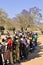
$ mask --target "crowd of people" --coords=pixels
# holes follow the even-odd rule
[[[13,36],[11,37],[9,33],[7,33],[6,37],[2,39],[2,42],[0,44],[0,64],[3,65],[4,64],[5,65],[17,63],[20,63],[20,60],[27,59],[30,51],[31,54],[35,49],[37,45],[37,41],[38,35],[37,33],[29,32],[23,32],[17,31],[19,32],[15,32]]]

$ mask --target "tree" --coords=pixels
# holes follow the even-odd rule
[[[36,7],[32,7],[34,8],[30,8],[29,11],[30,15],[33,17],[34,21],[34,23],[38,26],[39,25],[41,20],[42,20],[42,14],[39,12],[42,10]]]
[[[5,22],[7,22],[8,16],[8,14],[2,9],[0,9],[0,25],[5,26]]]
[[[25,13],[23,9],[23,12],[18,15],[17,16],[16,20],[18,24],[19,21],[21,29],[23,26],[24,31],[28,26],[29,24],[29,26],[33,25],[34,21],[33,23],[33,19],[30,15],[29,12],[25,11]],[[24,13],[24,14],[23,15],[23,13]]]

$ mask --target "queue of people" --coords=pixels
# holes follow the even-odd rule
[[[19,61],[24,59],[22,58],[27,59],[30,51],[31,54],[35,49],[37,45],[37,41],[38,35],[37,33],[29,32],[22,32],[18,31],[20,32],[15,32],[12,38],[9,33],[7,34],[5,38],[2,39],[2,43],[0,43],[0,54],[1,60],[0,58],[1,61],[0,62],[2,62],[2,64],[1,65],[5,64],[3,65],[5,65],[17,63],[19,63],[21,62]]]

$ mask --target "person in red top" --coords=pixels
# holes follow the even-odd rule
[[[8,45],[8,49],[10,53],[10,56],[9,54],[10,57],[10,63],[13,64],[12,52],[12,45],[13,41],[12,41],[11,37],[9,37],[7,43],[8,43],[7,47]]]
[[[10,50],[12,50],[12,42],[13,42],[10,36],[7,42],[8,48]]]

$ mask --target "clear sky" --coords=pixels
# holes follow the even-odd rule
[[[29,10],[29,8],[31,8],[35,6],[41,9],[42,14],[43,12],[43,0],[0,0],[0,8],[4,9],[5,11],[6,12],[7,12],[10,17],[14,17],[15,15],[19,13],[24,9]]]

